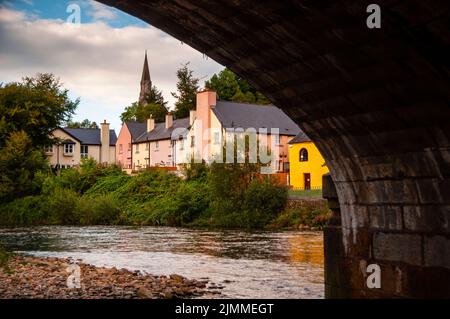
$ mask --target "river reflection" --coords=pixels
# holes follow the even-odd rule
[[[99,266],[125,268],[144,271],[149,273],[166,275],[175,273],[192,278],[208,278],[213,282],[224,286],[222,298],[323,298],[324,289],[323,282],[323,247],[322,234],[314,232],[249,232],[233,230],[217,231],[161,227],[72,227],[52,226],[47,227],[13,228],[0,229],[0,241],[13,250],[40,256],[71,257]]]

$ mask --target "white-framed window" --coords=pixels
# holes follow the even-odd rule
[[[135,153],[138,154],[139,152],[139,144],[135,144],[136,146]]]
[[[67,155],[73,155],[74,149],[74,144],[64,144],[64,154]]]
[[[51,146],[46,146],[45,149],[45,153],[49,153],[49,154],[53,153],[53,145],[49,145]]]
[[[280,139],[280,135],[279,134],[275,134],[274,137],[274,141],[276,146],[281,145]]]
[[[88,156],[88,145],[81,145],[81,158],[87,158]]]
[[[220,144],[220,132],[214,132],[214,144],[216,144],[216,145]]]

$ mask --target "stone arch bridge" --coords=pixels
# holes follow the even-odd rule
[[[377,0],[381,10],[381,29],[369,29],[366,24],[367,6],[374,1],[348,0],[337,1],[287,0],[181,0],[165,1],[127,0],[100,0],[105,3],[146,21],[230,68],[261,91],[293,118],[315,142],[327,161],[337,193],[338,203],[333,206],[336,214],[334,221],[325,232],[326,274],[326,297],[450,297],[450,129],[449,82],[450,34],[449,1],[395,0]],[[381,288],[367,288],[368,264],[378,264],[381,270]]]

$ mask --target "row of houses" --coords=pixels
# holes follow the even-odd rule
[[[321,188],[322,175],[328,172],[325,162],[317,148],[292,119],[276,106],[250,104],[221,101],[214,90],[206,89],[197,93],[196,108],[190,111],[189,117],[177,119],[169,112],[165,115],[165,121],[157,124],[151,116],[144,122],[131,121],[123,123],[118,136],[106,120],[100,125],[100,129],[82,129],[58,128],[51,133],[59,142],[45,150],[52,166],[64,168],[78,165],[82,158],[91,157],[100,163],[116,164],[129,173],[152,167],[162,167],[177,171],[182,165],[193,161],[209,163],[213,161],[252,161],[260,163],[264,173],[277,174],[283,183],[302,189]],[[151,82],[146,56],[141,82],[140,103],[145,103],[145,97],[151,88]]]
[[[321,176],[328,171],[324,160],[313,143],[301,130],[281,109],[271,105],[258,105],[219,101],[215,91],[205,90],[197,94],[197,106],[187,118],[175,119],[171,113],[167,114],[163,123],[157,123],[150,116],[146,122],[131,121],[123,123],[118,136],[109,128],[110,124],[104,121],[99,129],[88,129],[58,128],[51,134],[61,142],[45,150],[52,166],[66,168],[78,165],[82,158],[90,157],[101,163],[118,165],[128,172],[139,171],[151,167],[163,167],[177,170],[184,164],[193,161],[208,163],[222,158],[226,161],[226,144],[230,142],[230,136],[237,143],[236,137],[240,135],[247,138],[245,151],[250,152],[249,141],[253,136],[258,148],[265,148],[269,160],[265,163],[272,173],[277,173],[285,179],[285,183],[297,188],[321,188]],[[234,151],[232,160],[236,160],[237,152],[236,145],[230,150]],[[259,162],[260,154],[255,152]]]

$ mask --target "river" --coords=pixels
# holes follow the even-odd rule
[[[323,247],[322,232],[281,231],[272,232],[250,232],[234,230],[215,231],[165,227],[137,227],[91,226],[87,227],[47,226],[49,227],[0,228],[0,242],[12,250],[37,256],[70,257],[98,266],[125,268],[160,275],[178,274],[191,278],[209,280],[224,287],[220,298],[324,298]]]

